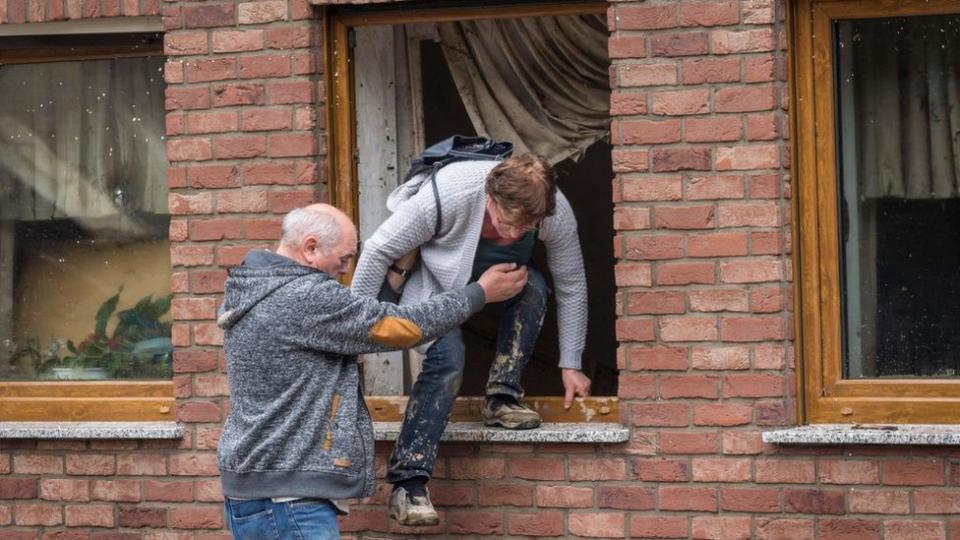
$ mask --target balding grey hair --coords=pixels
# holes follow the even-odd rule
[[[282,224],[282,235],[280,240],[281,244],[291,248],[299,247],[305,238],[312,235],[318,240],[319,248],[325,251],[338,244],[341,238],[341,225],[334,213],[321,208],[302,207],[290,211],[285,217]]]

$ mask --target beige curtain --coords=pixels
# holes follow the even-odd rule
[[[855,73],[855,104],[861,192],[865,197],[892,197],[914,199],[938,199],[960,197],[960,65],[960,53],[955,32],[943,30],[944,23],[938,19],[891,19],[880,24],[869,24],[855,30],[852,39],[860,42],[854,49],[854,61],[860,73]],[[882,55],[875,52],[889,49],[891,43],[897,52],[893,55]]]
[[[167,214],[166,159],[164,141],[164,120],[162,59],[131,58],[125,59],[11,65],[0,67],[0,134],[4,149],[0,156],[0,218],[29,221],[67,218],[136,233],[136,224],[127,217],[138,212]]]
[[[484,20],[438,24],[438,30],[443,50],[462,100],[477,132],[494,138],[514,141],[518,153],[533,151],[555,163],[569,157],[579,158],[586,148],[609,133],[608,31],[604,19],[597,15]]]

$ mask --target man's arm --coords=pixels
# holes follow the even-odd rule
[[[411,199],[402,204],[389,218],[383,222],[369,239],[365,241],[354,273],[351,285],[352,290],[362,296],[372,297],[376,296],[384,282],[389,266],[394,262],[431,239],[434,232],[432,223],[426,218],[434,213],[422,210],[416,199]]]
[[[311,303],[305,307],[301,323],[301,330],[313,348],[338,354],[351,355],[407,348],[426,340],[431,340],[446,334],[482,308],[486,302],[500,301],[516,295],[526,282],[526,270],[511,264],[502,264],[491,268],[477,281],[461,289],[436,295],[429,300],[415,305],[402,306],[362,296],[332,280],[325,280],[303,295]]]

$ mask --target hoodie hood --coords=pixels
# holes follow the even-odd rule
[[[241,265],[230,268],[225,286],[224,302],[219,310],[217,324],[223,329],[230,329],[247,314],[254,306],[280,288],[305,275],[325,274],[313,268],[304,266],[289,258],[264,250],[252,250],[244,259]]]

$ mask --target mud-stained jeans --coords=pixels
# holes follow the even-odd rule
[[[438,444],[462,381],[465,358],[465,349],[460,329],[456,329],[436,340],[428,350],[421,372],[412,388],[400,433],[388,464],[387,483],[394,483],[417,476],[430,477],[436,456]],[[489,373],[486,394],[507,394],[519,399],[523,396],[520,378],[532,352],[542,326],[550,291],[542,275],[529,267],[528,281],[521,293],[504,303],[504,310],[499,327],[496,354]]]

